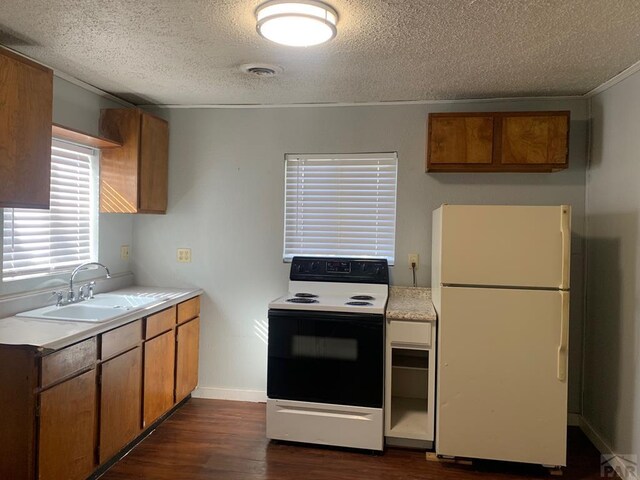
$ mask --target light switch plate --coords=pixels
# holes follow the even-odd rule
[[[177,261],[183,263],[190,263],[191,261],[191,249],[189,248],[178,248],[177,251]]]
[[[122,260],[128,260],[129,258],[129,245],[122,245],[121,248],[120,255]]]

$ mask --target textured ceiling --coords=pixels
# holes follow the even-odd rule
[[[0,0],[0,43],[97,87],[135,103],[186,104],[276,104],[331,102],[364,102],[584,94],[640,60],[640,1],[630,0],[329,0],[340,14],[337,37],[328,44],[302,49],[280,46],[264,40],[255,31],[254,11],[260,0]],[[257,78],[239,72],[238,65],[255,62],[276,64],[284,67],[284,73],[274,78]]]

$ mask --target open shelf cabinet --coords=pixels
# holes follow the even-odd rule
[[[433,323],[428,322],[420,323],[416,322],[407,326],[407,322],[398,322],[390,321],[387,326],[386,357],[385,414],[385,435],[388,439],[398,439],[425,442],[434,442],[434,419],[435,351],[429,339],[435,338]],[[429,329],[428,334],[403,337],[397,332],[417,330]],[[427,343],[413,343],[417,338],[425,338]]]

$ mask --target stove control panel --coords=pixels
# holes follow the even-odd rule
[[[340,273],[347,274],[351,273],[352,262],[348,261],[326,261],[326,269],[327,273]]]
[[[323,258],[319,257],[294,257],[291,264],[290,279],[297,281],[320,281],[354,283],[389,284],[388,264],[386,259]]]

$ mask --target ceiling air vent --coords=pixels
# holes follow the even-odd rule
[[[283,72],[283,68],[279,66],[266,64],[246,64],[240,66],[240,70],[245,73],[251,75],[261,77],[273,77],[278,75]]]

